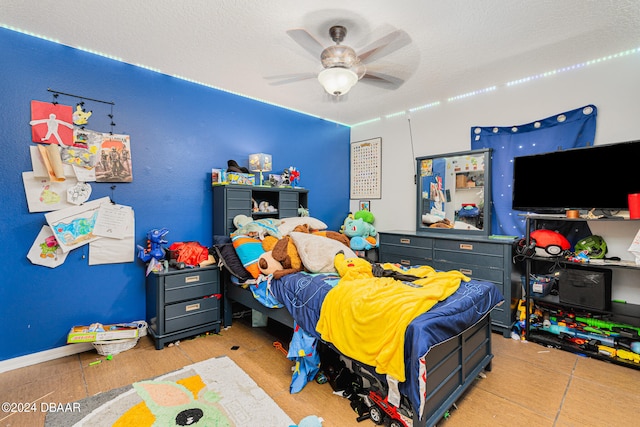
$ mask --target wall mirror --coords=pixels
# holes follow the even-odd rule
[[[418,175],[417,190],[417,231],[433,233],[447,233],[486,236],[490,234],[491,165],[490,149],[460,152],[420,157],[416,158]]]

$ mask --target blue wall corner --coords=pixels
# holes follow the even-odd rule
[[[30,123],[30,100],[49,101],[54,99],[48,89],[114,102],[113,111],[108,105],[85,101],[85,108],[94,111],[87,128],[91,130],[130,134],[133,165],[133,183],[92,183],[92,199],[107,196],[134,209],[136,244],[145,245],[147,230],[166,226],[168,242],[197,241],[208,247],[212,242],[212,196],[210,179],[211,169],[224,167],[230,158],[246,167],[249,153],[264,152],[273,154],[274,173],[294,165],[301,173],[300,185],[308,190],[311,215],[324,221],[333,230],[338,230],[349,209],[349,153],[350,129],[345,126],[199,85],[5,29],[0,29],[0,55],[5,59],[0,70],[0,125],[4,155],[0,157],[2,211],[0,215],[6,251],[0,270],[0,315],[4,322],[0,361],[62,346],[71,326],[95,322],[108,323],[145,319],[145,267],[142,262],[88,266],[89,247],[85,245],[70,252],[64,264],[54,269],[31,264],[26,256],[41,227],[46,224],[44,213],[28,213],[21,172],[32,170],[28,147],[32,145]],[[57,102],[73,106],[79,101],[75,98],[60,96]],[[111,112],[116,126],[110,127]]]

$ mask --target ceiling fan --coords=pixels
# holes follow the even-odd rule
[[[374,59],[378,59],[399,49],[410,42],[409,36],[403,30],[396,30],[365,47],[359,54],[352,48],[342,44],[347,34],[347,27],[340,25],[334,25],[329,30],[329,34],[335,45],[325,47],[305,29],[296,29],[288,30],[287,34],[302,47],[316,58],[320,58],[323,69],[318,73],[308,73],[271,77],[278,80],[270,84],[279,85],[313,78],[317,78],[327,93],[338,97],[346,94],[360,80],[390,89],[396,89],[404,83],[403,79],[375,71],[368,67]]]

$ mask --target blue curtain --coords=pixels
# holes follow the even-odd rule
[[[492,216],[491,233],[498,235],[509,235],[521,237],[525,235],[525,221],[520,212],[512,210],[512,188],[513,170],[512,161],[514,157],[529,155],[564,149],[582,147],[593,145],[596,127],[597,109],[593,104],[582,107],[527,124],[508,127],[471,127],[471,149],[492,148],[492,187],[491,202]]]

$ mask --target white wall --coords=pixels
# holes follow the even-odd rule
[[[425,88],[425,103],[440,101],[440,105],[411,113],[353,127],[350,140],[357,141],[378,137],[382,137],[382,200],[371,200],[371,209],[375,216],[375,225],[378,231],[403,230],[415,231],[416,214],[415,157],[443,153],[469,150],[471,146],[470,130],[474,126],[508,126],[528,123],[589,104],[595,105],[598,109],[597,127],[595,145],[640,139],[640,54],[635,53],[509,87],[502,82],[496,82],[497,90],[454,101],[429,99],[429,90]],[[637,230],[638,222],[624,224],[608,224],[605,228],[622,226],[623,232],[610,232],[609,240],[607,230],[598,230],[610,246],[609,256],[619,256],[624,259],[632,259],[627,249]],[[613,297],[640,303],[640,288],[629,285],[615,291]],[[351,201],[351,210],[358,210],[357,201]],[[603,185],[587,181],[581,185]],[[460,95],[453,92],[450,96]],[[528,76],[513,76],[519,78]]]

